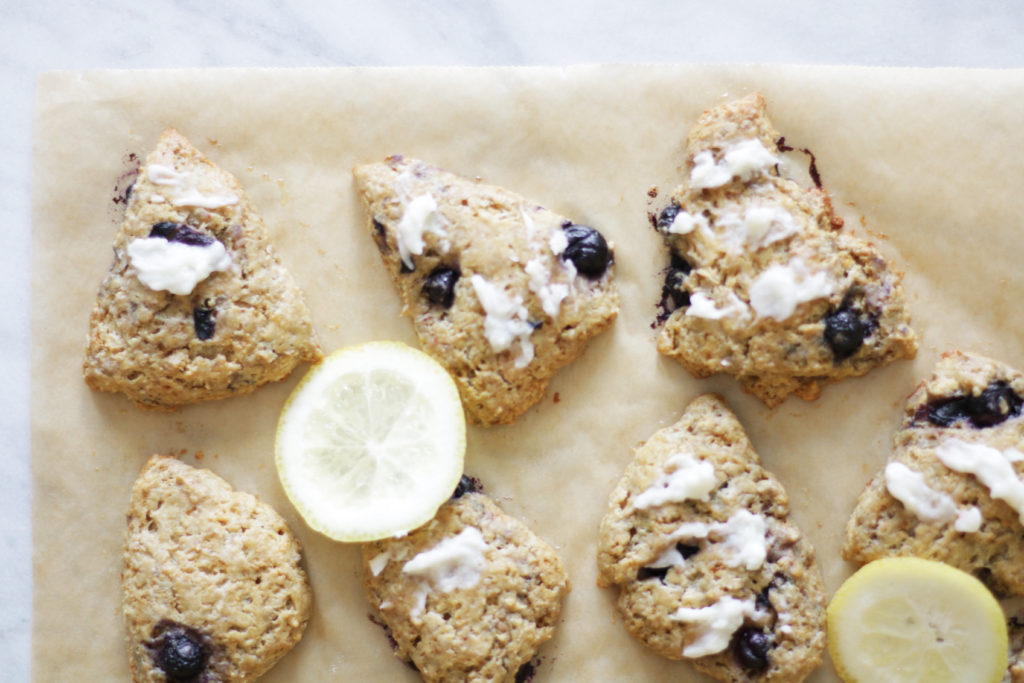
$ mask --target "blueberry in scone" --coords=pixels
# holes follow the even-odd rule
[[[895,435],[893,452],[886,466],[866,485],[847,524],[843,558],[860,564],[891,555],[910,555],[944,562],[977,576],[999,594],[1024,595],[1024,450],[1024,374],[1006,364],[975,354],[956,351],[943,355],[930,378],[919,386],[907,401],[902,425]]]
[[[664,325],[658,337],[658,351],[679,360],[694,376],[705,377],[722,372],[735,376],[743,388],[773,407],[792,393],[809,400],[818,397],[821,386],[916,354],[917,340],[910,324],[899,274],[871,244],[843,232],[843,220],[834,214],[829,195],[819,187],[805,188],[785,175],[787,146],[768,118],[764,99],[757,93],[704,112],[689,135],[686,148],[688,176],[653,222],[668,246],[669,258],[660,304]]]
[[[299,362],[319,360],[322,355],[302,293],[275,253],[267,229],[236,178],[211,162],[174,129],[167,129],[141,167],[128,201],[125,218],[114,240],[114,260],[100,288],[91,316],[84,367],[85,382],[95,390],[124,393],[140,406],[167,409],[201,401],[249,393],[262,384],[285,378]]]
[[[412,664],[427,681],[452,681],[514,683],[520,671],[526,669],[540,646],[552,637],[569,584],[565,568],[555,551],[522,523],[506,514],[479,490],[479,481],[464,477],[451,500],[441,507],[433,521],[405,536],[364,544],[365,587],[375,620],[386,628],[397,656]]]
[[[789,500],[779,481],[764,468],[738,420],[718,396],[705,395],[693,400],[676,423],[653,434],[636,452],[609,499],[609,509],[601,524],[598,549],[598,584],[619,589],[618,606],[628,632],[663,657],[690,660],[697,669],[721,681],[801,681],[820,664],[825,644],[825,591],[812,546],[789,520]]]
[[[301,563],[301,548],[281,517],[271,508],[248,493],[239,492],[209,470],[193,468],[172,457],[156,455],[148,461],[133,486],[124,543],[122,583],[122,606],[126,625],[132,681],[140,683],[219,683],[253,681],[268,670],[300,640],[310,614],[312,598],[309,584]]]
[[[588,340],[608,327],[618,314],[618,296],[613,284],[614,248],[596,228],[578,224],[506,189],[463,178],[418,160],[394,156],[381,163],[362,165],[354,169],[356,183],[369,218],[370,232],[403,303],[403,313],[411,317],[421,347],[446,367],[456,380],[469,418],[480,424],[510,423],[541,398],[553,374],[582,354]]]

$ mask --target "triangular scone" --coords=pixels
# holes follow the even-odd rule
[[[124,222],[114,239],[114,262],[100,288],[91,318],[84,369],[86,383],[95,390],[122,392],[141,406],[171,409],[181,405],[248,393],[264,383],[284,379],[300,361],[316,361],[322,356],[302,294],[275,254],[266,228],[237,180],[204,157],[178,131],[168,128],[144,163],[132,188]]]
[[[413,664],[427,682],[470,681],[476,683],[511,683],[522,680],[537,649],[553,636],[569,581],[564,565],[555,550],[521,522],[503,512],[490,498],[461,484],[453,499],[441,507],[433,520],[405,536],[364,544],[365,589],[376,619],[387,629],[397,656]]]
[[[211,471],[193,468],[169,456],[152,456],[133,486],[124,550],[123,609],[126,622],[132,681],[151,683],[178,681],[237,682],[252,681],[268,670],[300,640],[310,614],[312,596],[306,575],[300,564],[300,546],[278,513],[249,493],[238,492]]]
[[[764,98],[757,94],[705,111],[687,138],[687,178],[655,222],[670,250],[670,263],[664,287],[663,305],[669,313],[658,340],[658,351],[678,359],[694,376],[705,377],[722,372],[736,376],[744,389],[773,407],[792,393],[809,400],[818,397],[822,384],[861,374],[895,360],[914,357],[917,347],[905,303],[900,274],[869,243],[841,232],[843,221],[834,215],[829,196],[820,188],[805,189],[784,174],[787,145],[766,116]]]
[[[479,424],[510,423],[541,398],[552,375],[582,353],[588,340],[609,326],[618,313],[618,296],[612,282],[613,248],[596,229],[580,225],[505,189],[462,178],[421,161],[394,156],[382,163],[359,166],[353,171],[369,217],[372,234],[403,302],[404,313],[412,318],[421,347],[447,368],[457,381],[468,416]]]
[[[1024,595],[1024,480],[1024,373],[999,362],[973,354],[953,352],[943,355],[934,372],[908,399],[902,426],[895,435],[893,453],[886,467],[869,482],[848,522],[843,558],[862,564],[885,556],[906,555],[941,561],[978,576],[994,590],[1002,594]]]
[[[780,483],[762,465],[740,423],[718,396],[704,395],[694,400],[676,423],[655,433],[638,450],[609,499],[609,509],[600,526],[598,553],[599,585],[619,588],[618,608],[630,633],[665,658],[691,660],[697,669],[721,681],[800,681],[820,664],[825,644],[825,591],[812,546],[789,520],[788,498]]]

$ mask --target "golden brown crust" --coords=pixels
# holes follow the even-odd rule
[[[825,590],[811,545],[788,519],[789,500],[780,483],[763,468],[740,423],[718,396],[706,395],[693,400],[676,423],[655,433],[639,448],[610,497],[609,510],[601,523],[598,553],[599,584],[619,588],[618,608],[630,633],[659,654],[670,659],[682,659],[684,649],[698,637],[693,627],[673,616],[679,608],[701,609],[727,598],[749,601],[764,613],[759,617],[747,615],[743,625],[763,633],[769,645],[766,669],[757,671],[742,667],[736,654],[738,630],[726,650],[692,659],[697,669],[723,681],[800,681],[819,665],[825,645]],[[722,539],[710,540],[678,535],[685,524],[723,524],[738,514],[753,514],[764,522],[766,555],[762,564],[752,568],[734,563]],[[672,460],[682,453],[714,466],[714,485],[707,500],[690,499],[649,506],[640,503],[640,496],[658,486],[657,482],[674,468]],[[666,568],[664,556],[673,549],[687,551]]]
[[[989,488],[971,474],[954,471],[936,457],[938,447],[951,439],[990,447],[1002,452],[1024,451],[1024,419],[1019,414],[993,426],[978,429],[965,420],[945,426],[927,420],[927,407],[954,397],[979,396],[991,383],[1003,382],[1020,396],[1024,396],[1024,373],[981,355],[956,351],[944,355],[929,379],[920,385],[908,399],[902,427],[896,434],[890,463],[899,463],[924,476],[928,488],[951,496],[958,511],[977,506],[982,520],[978,531],[958,532],[952,519],[929,521],[920,518],[889,492],[884,471],[875,475],[861,494],[847,525],[843,558],[861,564],[886,556],[907,555],[942,561],[978,576],[997,592],[1024,596],[1024,545],[1020,515],[1004,501],[993,497]],[[1024,461],[1011,463],[1018,477],[1024,475]]]
[[[910,325],[901,283],[901,277],[870,243],[838,231],[843,221],[834,214],[829,196],[819,188],[805,189],[783,175],[784,161],[779,148],[781,137],[767,117],[764,99],[757,93],[705,112],[691,131],[687,142],[688,178],[674,194],[668,212],[679,210],[680,220],[666,214],[658,225],[674,258],[685,260],[691,270],[675,289],[677,299],[690,298],[672,310],[658,338],[658,351],[677,359],[697,378],[724,372],[736,376],[744,390],[761,398],[769,407],[779,404],[791,393],[813,401],[824,385],[915,354],[918,345]],[[794,310],[780,319],[758,307],[753,294],[769,269],[788,271],[807,282],[820,277],[826,288],[808,299],[797,301]],[[838,353],[825,341],[826,318],[841,310],[853,311],[863,328],[864,340],[851,353]],[[705,180],[694,169],[723,173],[731,166],[724,160],[746,144],[767,160],[742,169],[728,179]],[[733,311],[719,317],[695,303],[703,297],[720,311]]]
[[[140,406],[169,410],[185,404],[249,393],[264,383],[284,379],[300,361],[318,361],[322,355],[303,296],[275,253],[267,230],[238,181],[205,157],[174,129],[167,129],[138,172],[123,224],[114,238],[114,261],[100,288],[92,313],[83,370],[86,383],[95,390],[124,393]],[[153,290],[140,281],[126,251],[132,240],[148,237],[155,223],[166,222],[183,224],[222,243],[233,261],[228,271],[216,272],[197,284],[191,293],[182,295]],[[236,198],[235,202],[209,208],[187,205],[174,206],[175,190],[151,177],[153,165],[172,169],[183,176],[201,196]],[[201,310],[209,328],[200,335],[195,311]]]
[[[465,179],[418,160],[392,157],[383,163],[360,166],[353,171],[368,216],[371,233],[403,303],[403,313],[411,317],[421,348],[445,366],[457,382],[469,418],[482,425],[510,423],[540,399],[554,373],[580,355],[590,339],[610,326],[618,313],[618,295],[612,281],[614,267],[612,263],[600,277],[590,278],[576,273],[551,249],[551,239],[572,221],[505,189]],[[520,318],[535,327],[528,337],[534,357],[524,364],[524,346],[518,339],[499,351],[487,336],[488,316],[472,281],[477,276],[521,304],[525,312]],[[428,231],[423,234],[425,244],[422,254],[412,255],[413,269],[403,265],[398,242],[398,226],[412,200],[429,195],[435,201],[444,226],[444,235]],[[453,268],[461,273],[454,287],[454,302],[446,308],[428,300],[422,293],[425,280],[438,267]],[[555,312],[546,309],[537,284],[567,289]]]
[[[567,572],[555,551],[517,520],[505,514],[484,494],[468,493],[442,506],[433,521],[404,537],[364,544],[365,589],[376,618],[387,628],[395,643],[395,655],[413,663],[427,681],[453,681],[513,683],[519,670],[552,635],[559,618],[562,598],[569,589]],[[487,546],[484,554],[485,564],[475,585],[444,591],[402,570],[411,559],[469,528],[478,530]]]
[[[268,670],[300,640],[310,615],[312,594],[301,560],[301,547],[277,512],[248,493],[238,492],[210,470],[192,468],[170,456],[152,456],[133,485],[124,544],[123,603],[133,682],[162,683],[169,680],[155,661],[155,640],[168,628],[185,627],[200,635],[208,651],[208,661],[201,680],[211,683],[252,681]]]

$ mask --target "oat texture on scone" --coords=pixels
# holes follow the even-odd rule
[[[661,353],[676,358],[697,378],[725,372],[736,377],[742,388],[774,407],[792,393],[809,400],[817,398],[824,384],[857,375],[899,359],[913,358],[917,349],[901,283],[902,277],[871,243],[843,231],[843,220],[835,215],[829,195],[819,187],[804,187],[787,173],[796,168],[791,149],[767,117],[764,97],[756,93],[704,112],[688,136],[686,147],[686,178],[654,221],[669,249],[669,260],[662,296],[665,321],[656,345]],[[818,170],[811,165],[813,181],[820,185]]]
[[[386,630],[398,657],[411,663],[428,682],[451,681],[513,683],[520,671],[529,671],[538,648],[554,635],[563,597],[570,590],[566,570],[556,551],[521,522],[503,512],[489,497],[470,488],[443,505],[431,522],[405,536],[364,544],[365,589],[375,618]]]
[[[269,233],[237,179],[210,161],[176,130],[167,129],[142,165],[131,190],[124,220],[113,241],[114,260],[101,286],[91,315],[84,366],[85,382],[95,390],[124,393],[139,406],[168,409],[191,403],[249,393],[262,384],[283,379],[302,361],[318,361],[322,355],[302,293],[276,254]]]
[[[301,560],[301,547],[277,512],[248,493],[239,492],[210,470],[194,468],[172,457],[157,455],[148,460],[133,487],[124,544],[123,599],[132,680],[139,683],[186,681],[213,683],[253,681],[268,670],[300,640],[310,615],[312,594]]]
[[[411,317],[421,347],[447,368],[456,380],[469,418],[480,424],[510,423],[541,398],[553,374],[582,354],[588,341],[611,324],[618,312],[618,294],[613,284],[614,250],[598,229],[582,225],[507,190],[458,176],[419,160],[393,156],[384,162],[357,166],[353,173],[369,219],[370,232],[403,302],[403,313]]]
[[[720,397],[708,394],[694,399],[677,422],[654,433],[638,450],[609,498],[609,509],[600,526],[598,550],[599,585],[618,588],[618,607],[628,632],[663,657],[690,660],[698,670],[722,681],[801,681],[820,665],[826,642],[825,590],[812,545],[789,519],[789,500],[780,482],[763,467],[741,424]]]
[[[908,399],[902,423],[895,436],[893,451],[884,469],[873,477],[860,496],[847,526],[843,557],[862,564],[885,556],[906,555],[941,561],[975,575],[1000,595],[1024,595],[1024,485],[1020,480],[1024,474],[1024,374],[1006,364],[975,354],[956,351],[943,355],[932,374]]]

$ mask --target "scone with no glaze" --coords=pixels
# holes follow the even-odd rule
[[[999,594],[1024,595],[1024,451],[1024,373],[984,356],[956,351],[943,355],[929,380],[922,383],[908,399],[902,425],[895,435],[893,453],[884,469],[873,478],[861,494],[847,526],[843,558],[862,564],[885,556],[906,555],[942,561],[977,576]]]
[[[618,314],[618,296],[613,284],[613,248],[596,229],[580,225],[510,191],[454,175],[422,161],[395,156],[383,162],[355,167],[355,180],[370,219],[370,231],[403,302],[403,313],[411,317],[421,347],[447,368],[457,382],[468,416],[478,424],[510,423],[540,399],[554,373],[580,355],[589,339],[606,329]]]
[[[249,393],[262,384],[285,378],[300,361],[318,361],[322,356],[302,294],[276,254],[266,228],[237,179],[208,160],[178,132],[168,128],[142,166],[132,189],[124,220],[114,240],[114,261],[102,284],[91,316],[84,368],[85,382],[95,390],[124,393],[140,406],[167,409],[201,401]]]
[[[451,681],[512,683],[540,646],[552,636],[559,617],[563,595],[570,589],[566,571],[556,552],[519,521],[502,512],[486,495],[465,487],[465,478],[454,498],[440,508],[434,520],[405,536],[364,544],[365,588],[376,619],[383,624],[394,641],[395,655],[413,664],[426,681]]]
[[[656,221],[671,254],[661,301],[668,315],[658,339],[658,351],[679,360],[693,375],[701,378],[723,372],[737,377],[743,389],[774,407],[792,393],[809,400],[817,398],[823,384],[858,375],[898,359],[912,358],[918,349],[903,295],[901,276],[871,244],[842,232],[843,220],[835,215],[828,194],[819,187],[806,189],[783,174],[787,161],[783,153],[791,150],[767,117],[765,100],[757,93],[704,112],[689,135],[686,149],[688,176]]]
[[[125,537],[122,605],[126,623],[132,681],[139,683],[213,683],[253,681],[268,670],[300,640],[309,617],[312,599],[307,577],[300,564],[300,545],[277,512],[250,494],[237,491],[210,470],[196,469],[166,455],[150,458],[133,487]]]
[[[608,512],[601,523],[598,551],[599,585],[619,588],[618,608],[630,633],[664,658],[691,660],[697,669],[721,681],[801,681],[820,664],[825,644],[825,591],[812,546],[789,520],[789,500],[779,481],[763,468],[740,423],[718,396],[704,395],[691,402],[678,422],[657,432],[640,447],[611,495]]]

